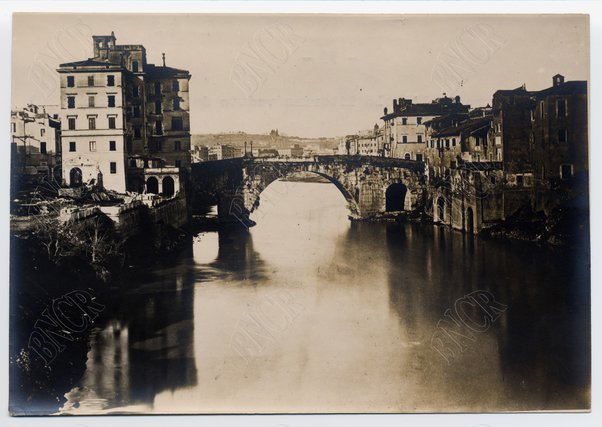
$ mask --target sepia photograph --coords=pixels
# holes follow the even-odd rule
[[[592,383],[589,141],[590,17],[586,14],[474,14],[14,13],[12,19],[10,171],[8,410],[11,416],[218,414],[375,414],[553,412],[590,412]]]

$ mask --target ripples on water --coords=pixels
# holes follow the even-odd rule
[[[345,200],[331,184],[275,182],[262,195],[260,207],[252,217],[258,224],[248,232],[239,228],[198,234],[176,264],[139,272],[124,294],[115,296],[113,313],[92,336],[86,371],[77,387],[67,392],[63,413],[340,412],[415,412],[580,409],[589,407],[589,254],[585,251],[561,252],[525,245],[475,239],[437,227],[412,224],[350,223]],[[466,342],[466,350],[448,364],[430,345],[437,323],[458,298],[484,288],[509,307],[489,329]]]

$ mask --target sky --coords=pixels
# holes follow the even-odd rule
[[[336,137],[361,131],[382,123],[383,108],[392,109],[392,99],[403,97],[418,102],[429,102],[445,93],[473,106],[486,106],[497,89],[511,89],[525,84],[530,91],[551,87],[552,76],[559,73],[569,80],[589,80],[589,33],[587,17],[583,15],[221,15],[178,14],[15,14],[13,20],[12,107],[17,108],[29,103],[58,104],[59,93],[57,68],[60,63],[86,59],[93,56],[91,36],[114,33],[118,44],[144,44],[149,62],[161,65],[161,54],[165,53],[167,66],[190,70],[191,133],[243,132],[264,134],[275,128],[283,134],[305,137]]]

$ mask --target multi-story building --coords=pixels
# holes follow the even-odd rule
[[[61,116],[65,124],[62,136],[63,160],[63,177],[65,185],[79,186],[85,183],[101,184],[105,188],[121,192],[129,191],[161,193],[170,195],[178,191],[190,168],[189,80],[191,76],[188,71],[165,66],[165,55],[161,67],[146,62],[146,49],[141,45],[117,45],[115,36],[112,32],[109,36],[93,36],[93,58],[59,65],[61,91]]]
[[[427,138],[425,123],[437,117],[455,113],[467,113],[470,107],[461,103],[459,97],[452,99],[445,96],[428,103],[422,103],[414,104],[411,99],[400,98],[393,100],[393,110],[390,114],[387,108],[384,109],[384,114],[381,118],[384,122],[383,134],[384,138],[384,152],[386,157],[393,157],[411,160],[423,161]]]
[[[61,159],[60,132],[61,124],[55,106],[41,106],[30,104],[23,109],[11,111],[11,181],[20,187],[27,182],[35,183],[43,178],[60,179],[60,171],[59,167]]]
[[[192,163],[196,163],[209,160],[209,149],[207,146],[201,145],[196,145],[191,151]]]
[[[233,158],[240,157],[242,156],[242,152],[239,148],[232,146],[224,144],[216,144],[209,147],[208,156],[208,160],[221,160]]]

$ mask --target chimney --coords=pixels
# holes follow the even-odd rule
[[[162,59],[163,67],[167,66],[166,65],[165,60],[165,53],[162,53]]]
[[[387,115],[388,113],[388,109],[386,106],[384,109],[384,115]]]
[[[461,100],[460,96],[456,96],[455,98],[455,102],[456,104],[460,104],[460,100]]]
[[[560,85],[564,83],[564,76],[558,74],[553,77],[553,86],[555,87]]]

